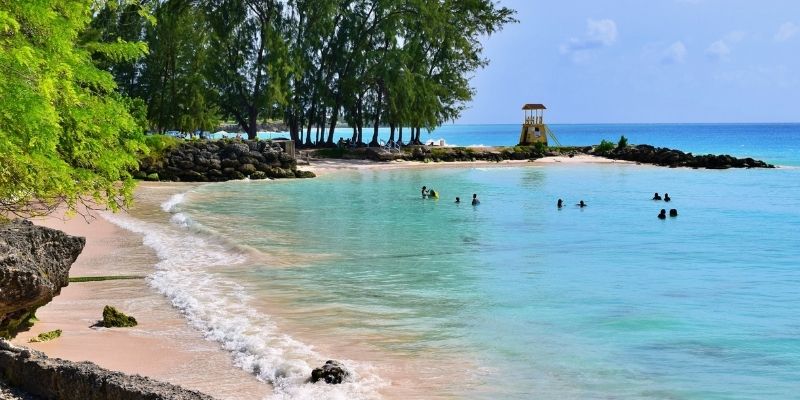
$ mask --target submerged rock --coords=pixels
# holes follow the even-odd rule
[[[315,383],[321,380],[328,384],[340,384],[349,374],[342,364],[336,361],[328,360],[322,367],[316,368],[312,371],[310,382]]]
[[[101,325],[106,328],[119,327],[133,327],[138,324],[135,318],[127,315],[119,311],[115,308],[111,306],[105,305],[103,312],[103,320],[101,321]]]
[[[29,221],[15,220],[8,223],[0,223],[0,337],[14,337],[18,330],[27,328],[37,308],[51,301],[53,297],[59,294],[61,288],[68,285],[68,273],[72,264],[81,252],[85,244],[85,238],[70,236],[60,231],[34,225]]]

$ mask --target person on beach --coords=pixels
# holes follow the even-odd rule
[[[471,203],[473,206],[478,205],[480,204],[480,200],[477,198],[477,194],[473,194],[472,203]]]
[[[669,214],[670,217],[677,217],[678,215],[677,209],[670,209]]]
[[[662,200],[661,196],[656,192],[653,197],[652,200]]]
[[[423,186],[421,190],[422,199],[423,198],[427,198],[429,194],[429,193],[426,186]]]
[[[587,205],[583,200],[579,200],[581,201],[577,204],[575,204],[581,208],[586,207]]]
[[[460,197],[456,197],[455,199],[455,203],[458,204],[460,204]]]
[[[563,201],[562,199],[558,199],[557,204],[557,208],[560,209],[563,207]]]
[[[666,211],[665,209],[661,209],[660,213],[658,214],[658,218],[664,220],[662,219],[666,219]]]
[[[671,199],[668,194],[669,193],[665,193],[663,201],[667,202],[671,201]]]

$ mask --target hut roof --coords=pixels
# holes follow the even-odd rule
[[[543,110],[547,108],[542,104],[536,104],[528,103],[530,104],[525,104],[522,108],[522,110]]]

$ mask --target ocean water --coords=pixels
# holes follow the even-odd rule
[[[193,325],[230,352],[236,364],[275,386],[275,398],[658,399],[796,399],[800,390],[800,172],[800,125],[579,125],[554,128],[563,144],[585,145],[622,133],[633,141],[687,150],[752,156],[784,167],[767,170],[690,170],[623,164],[571,165],[563,164],[342,172],[304,181],[236,181],[202,186],[164,202],[163,220],[149,221],[114,215],[114,222],[142,234],[161,259],[149,282],[172,300]],[[479,135],[484,126],[442,127],[448,143],[496,145],[498,135],[514,136],[510,129]],[[352,372],[345,385],[306,384],[309,372],[327,359],[342,360]],[[439,200],[421,199],[418,191],[423,184],[442,193]],[[655,216],[661,208],[676,208],[680,216],[659,221]],[[653,192],[670,193],[671,203],[651,201]],[[473,192],[482,200],[479,206],[468,205]],[[559,211],[554,205],[560,197],[567,205]],[[581,199],[589,205],[582,209],[573,205]]]

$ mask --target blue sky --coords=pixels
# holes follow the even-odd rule
[[[492,61],[488,67],[476,73],[472,82],[478,94],[457,123],[516,123],[522,120],[521,105],[527,102],[543,103],[547,106],[546,121],[554,123],[697,122],[800,122],[800,0],[571,0],[567,1],[501,0],[500,4],[516,9],[520,23],[507,26],[503,31],[485,40],[485,55]]]

